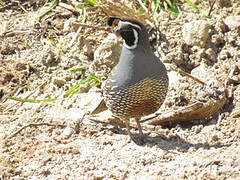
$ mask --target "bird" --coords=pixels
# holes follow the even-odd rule
[[[153,52],[150,44],[148,32],[144,24],[137,20],[131,19],[123,19],[115,17],[110,17],[108,20],[108,25],[113,26],[114,22],[117,22],[117,26],[115,27],[114,32],[123,39],[123,43],[120,58],[118,63],[112,70],[103,87],[103,98],[107,107],[113,114],[115,116],[125,123],[128,135],[130,136],[130,140],[141,144],[148,141],[143,133],[140,121],[142,117],[156,112],[162,105],[167,95],[168,89],[169,81],[165,65],[160,60]],[[131,132],[129,124],[131,118],[135,118],[139,132],[138,138],[136,139]]]

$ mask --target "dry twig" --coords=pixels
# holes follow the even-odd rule
[[[208,15],[209,17],[213,9],[214,3],[215,5],[216,0],[209,0],[209,3],[210,7],[208,13]],[[212,3],[212,1],[213,1],[213,2]]]
[[[223,107],[227,100],[225,93],[223,91],[223,93],[219,98],[219,100],[215,101],[206,102],[206,103],[201,102],[197,102],[188,106],[181,108],[177,110],[166,113],[159,115],[157,115],[155,119],[148,122],[148,124],[154,125],[158,125],[163,123],[166,122],[174,122],[187,121],[197,119],[202,119],[211,117],[213,114]]]
[[[149,15],[148,14],[148,10],[144,5],[142,2],[141,4],[144,8],[146,12],[145,14],[141,14],[141,13],[127,6],[122,2],[119,0],[114,1],[114,3],[111,2],[106,0],[103,0],[100,7],[105,14],[110,17],[120,17],[123,19],[127,19],[129,18],[137,20],[143,23],[144,24],[149,24],[148,22],[152,21],[151,20]],[[141,0],[138,1],[141,2]]]
[[[193,80],[203,85],[206,85],[206,83],[202,81],[195,77],[194,77],[191,75],[181,70],[178,70],[178,72],[180,75],[188,77]]]
[[[66,125],[57,124],[43,123],[31,123],[29,124],[24,126],[7,137],[4,139],[8,140],[20,133],[22,130],[28,127],[36,127],[45,125],[48,126],[58,126],[62,128],[66,127]]]
[[[151,121],[147,124],[155,125],[159,125],[165,122],[172,122],[187,121],[193,119],[202,119],[211,117],[213,114],[223,107],[223,106],[227,101],[227,95],[225,89],[220,96],[219,94],[219,99],[217,100],[211,99],[213,100],[203,103],[205,102],[197,102],[188,106],[181,108],[177,110],[165,113],[160,115],[155,114],[157,115],[148,118],[141,121],[142,122]],[[178,73],[191,79],[205,86],[207,85],[206,83],[191,75],[179,69]]]
[[[80,26],[75,34],[73,38],[69,44],[68,48],[69,47],[72,47],[73,44],[77,38],[79,34],[82,29],[82,26]],[[84,8],[83,10],[82,13],[83,11],[83,16],[82,23],[85,23],[86,19],[86,11]]]
[[[79,15],[79,10],[78,12],[74,5],[71,4],[71,5],[61,2],[60,1],[58,5],[63,8],[68,10],[71,11],[71,12]]]
[[[89,118],[89,120],[93,121],[93,122],[105,124],[110,125],[108,124],[115,126],[122,127],[120,128],[125,128],[126,126],[126,124],[122,121],[119,119],[115,117],[111,117],[113,118],[109,118],[105,121],[92,118]],[[130,128],[134,129],[138,129],[137,126],[129,125]]]
[[[111,29],[112,28],[100,26],[90,25],[79,23],[73,22],[73,24],[84,28],[89,28],[95,30],[101,30],[109,32],[112,32]]]

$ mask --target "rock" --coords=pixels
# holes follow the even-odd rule
[[[213,62],[217,62],[216,54],[214,50],[212,48],[208,48],[205,52],[207,56],[208,60],[212,61]]]
[[[232,2],[229,0],[216,0],[216,5],[221,8],[226,7],[231,7],[232,6]]]
[[[103,40],[101,44],[97,49],[94,54],[94,60],[89,69],[90,69],[91,72],[96,72],[96,74],[97,76],[103,78],[101,79],[106,79],[107,75],[116,64],[117,64],[120,57],[121,49],[121,47],[119,39],[114,33],[110,34]],[[101,74],[100,74],[96,71],[101,71]]]
[[[189,23],[185,23],[182,30],[183,38],[186,44],[189,45],[194,46],[194,45],[202,47],[205,47],[207,39],[208,39],[210,26],[208,22],[203,20],[197,20]]]
[[[27,68],[27,64],[25,64],[27,63],[17,62],[15,67],[17,71],[20,71],[28,69]]]
[[[45,66],[49,67],[54,65],[55,63],[56,65],[57,60],[54,53],[50,48],[46,46],[45,48],[44,46],[44,53],[39,56],[39,58],[44,66]]]
[[[224,36],[220,34],[216,34],[212,35],[211,39],[212,43],[216,46],[220,46],[224,44],[225,43]]]
[[[54,78],[53,79],[53,84],[59,87],[62,87],[66,82],[64,79]]]
[[[171,71],[168,73],[169,81],[169,86],[175,86],[178,82],[181,77],[181,75],[175,71]]]
[[[231,68],[231,69],[228,75],[227,85],[228,84],[240,84],[240,64],[236,64],[232,67]],[[236,99],[239,97],[239,101],[240,100],[240,96],[237,95],[237,96],[233,96],[237,98]]]
[[[90,82],[86,83],[85,83],[81,85],[78,89],[78,93],[86,93],[91,89],[91,85],[88,83]]]
[[[67,127],[64,130],[57,138],[58,140],[67,139],[75,132],[75,133],[79,133],[79,127],[82,122],[83,119],[85,115],[85,112],[77,108],[72,108],[68,110],[66,111],[68,112],[63,113],[61,118],[64,118],[67,123]]]
[[[231,57],[231,54],[229,49],[225,49],[223,50],[219,53],[218,58],[220,60],[225,60]]]
[[[224,21],[227,26],[232,30],[233,29],[240,27],[240,16],[228,16]]]
[[[102,93],[90,92],[89,92],[86,98],[85,105],[86,107],[91,113],[96,110],[97,107],[98,109],[99,104],[102,103],[103,98],[101,94]],[[103,111],[107,109],[103,107],[103,110],[100,110],[101,113]]]
[[[191,71],[191,75],[199,79],[204,79],[207,75],[206,74],[208,73],[207,69],[207,65],[203,62],[201,62],[200,66],[199,66],[195,68]]]
[[[58,140],[67,139],[70,137],[71,137],[71,136],[74,132],[74,128],[67,126],[62,133],[58,136]]]
[[[215,28],[218,32],[226,33],[229,29],[228,27],[222,19],[223,18],[219,19],[216,23]]]
[[[198,0],[192,0],[192,4],[193,3],[197,5],[202,1]]]

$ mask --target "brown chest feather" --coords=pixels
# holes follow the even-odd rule
[[[109,87],[105,87],[104,99],[108,108],[117,116],[122,119],[134,117],[141,117],[155,112],[159,109],[165,98],[167,91],[168,85],[168,81],[165,79],[153,79],[147,78],[142,81],[132,86],[120,89],[116,89]]]

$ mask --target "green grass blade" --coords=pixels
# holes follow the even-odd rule
[[[80,86],[86,83],[92,81],[90,80],[94,80],[97,84],[100,84],[100,80],[95,76],[92,76],[88,77],[84,79],[77,84],[71,88],[65,93],[64,97],[67,97],[72,93]]]
[[[84,0],[85,2],[91,4],[89,5],[95,6],[95,5],[99,6],[100,4],[93,0]]]
[[[47,14],[51,11],[58,1],[59,0],[53,0],[51,5],[50,6],[47,10],[48,11],[46,11],[42,14],[39,16],[39,20],[40,20]]]
[[[82,71],[86,71],[86,68],[84,67],[79,67],[81,68],[76,68],[69,71],[71,72],[75,72]]]
[[[212,18],[212,16],[208,16],[206,12],[200,9],[197,5],[193,3],[189,0],[185,0],[186,2],[200,13],[202,13],[205,17],[210,18]]]
[[[95,82],[97,87],[99,85],[101,84],[100,80],[95,76],[93,75],[91,76],[86,78],[81,81],[81,82],[74,86],[65,93],[64,97],[68,97],[70,94],[78,92],[77,91],[76,89],[80,86],[86,83],[88,83]],[[37,103],[44,102],[53,102],[57,100],[57,98],[49,99],[37,100],[31,99],[27,99],[19,98],[10,96],[6,99],[9,99],[21,102]],[[81,69],[81,68],[79,68],[77,69]],[[83,67],[82,69],[83,70]]]
[[[155,0],[157,1],[154,1],[155,6],[153,11],[152,14],[153,18],[155,14],[159,11],[160,11],[160,3],[162,2],[157,2],[160,0]]]
[[[54,41],[47,37],[48,38],[46,38],[50,45],[51,44],[52,46],[56,46],[56,44],[54,42]]]
[[[76,5],[77,8],[82,9],[87,8],[89,6],[80,5]]]
[[[201,10],[197,5],[193,3],[189,0],[185,0],[187,3],[199,12],[201,12]]]
[[[28,41],[26,39],[25,44],[25,48],[30,48]]]

